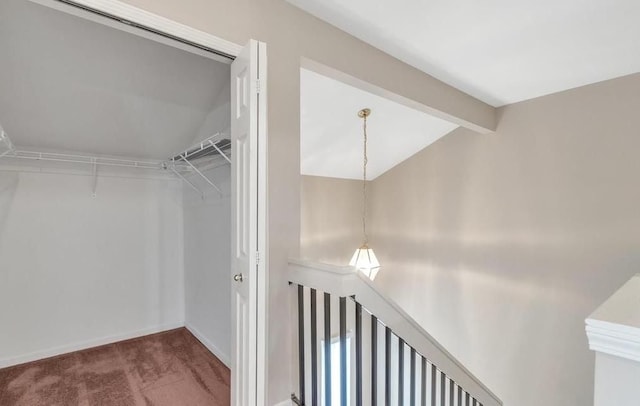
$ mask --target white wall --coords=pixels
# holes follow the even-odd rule
[[[186,327],[195,335],[225,364],[230,365],[231,347],[231,331],[230,254],[231,250],[230,165],[225,165],[205,172],[224,193],[222,197],[196,177],[189,178],[207,193],[206,199],[202,200],[188,185],[184,184],[184,252],[186,315]]]
[[[182,252],[182,230],[181,187],[178,181],[170,180],[99,177],[97,197],[92,199],[92,178],[86,176],[0,171],[0,367],[154,331],[183,325],[184,295]]]
[[[640,367],[640,362],[630,360],[603,353],[597,352],[596,359],[594,402],[594,406],[637,406],[640,402]]]

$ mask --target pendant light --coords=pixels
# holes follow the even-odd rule
[[[350,266],[353,266],[366,275],[373,281],[379,271],[380,265],[372,249],[368,245],[368,240],[366,228],[367,188],[367,165],[368,161],[367,152],[367,118],[372,113],[370,109],[366,108],[358,111],[358,116],[363,119],[364,160],[363,161],[363,210],[362,215],[363,237],[363,243],[355,252],[350,262]]]

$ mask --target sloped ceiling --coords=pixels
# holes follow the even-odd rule
[[[204,138],[229,125],[229,65],[181,50],[125,32],[23,0],[1,0],[0,8],[0,122],[17,146],[51,150],[76,151],[97,154],[158,159],[166,158],[188,147],[197,139]]]
[[[363,121],[357,115],[359,110],[366,107],[371,109],[372,113],[368,120],[368,179],[374,179],[456,128],[458,126],[448,122],[307,70],[302,69],[301,74],[301,174],[308,175],[352,179],[363,179]]]

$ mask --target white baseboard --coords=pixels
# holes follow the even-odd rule
[[[183,327],[185,323],[181,321],[152,327],[135,331],[89,340],[67,345],[52,348],[33,352],[18,356],[0,359],[0,368],[4,368],[25,363],[65,354],[72,352],[86,349],[144,336]]]
[[[228,368],[231,369],[230,355],[224,353],[214,344],[209,340],[196,328],[192,325],[186,321],[185,325],[186,329],[190,331],[200,342]]]

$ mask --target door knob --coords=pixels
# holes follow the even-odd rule
[[[238,282],[242,282],[244,278],[243,279],[243,274],[239,273],[241,274],[238,274],[234,275],[233,280],[234,278],[234,281]]]

